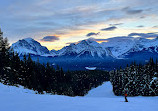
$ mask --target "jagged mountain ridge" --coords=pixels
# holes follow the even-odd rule
[[[123,58],[127,55],[130,55],[130,53],[137,52],[145,51],[151,53],[158,53],[158,40],[157,38],[153,39],[143,38],[123,37],[117,37],[115,38],[111,38],[107,39],[107,42],[100,43],[96,42],[96,40],[91,38],[89,39],[83,40],[76,43],[73,43],[68,46],[64,47],[58,51],[54,50],[49,51],[46,47],[42,46],[41,45],[40,43],[31,38],[28,38],[20,40],[12,45],[11,48],[20,55],[29,54],[44,56],[61,57],[83,57],[104,58],[109,57],[118,58]]]
[[[98,57],[102,58],[110,55],[107,54],[107,50],[102,47],[101,44],[98,43],[91,39],[86,39],[88,40],[84,40],[77,42],[79,43],[74,44],[76,43],[69,44],[71,45],[65,47],[58,51],[57,57],[58,56],[73,55],[77,57],[86,56],[94,57]]]

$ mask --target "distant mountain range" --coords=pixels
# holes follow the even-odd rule
[[[31,54],[31,58],[35,61],[39,60],[40,63],[46,63],[48,62],[55,67],[57,65],[61,66],[64,70],[87,70],[86,67],[96,67],[96,69],[103,70],[111,70],[116,69],[122,67],[122,68],[134,61],[138,63],[145,64],[152,56],[155,60],[158,56],[158,40],[155,36],[155,38],[151,38],[143,37],[145,38],[121,37],[114,37],[116,38],[112,38],[106,39],[106,42],[99,43],[94,39],[92,38],[80,41],[76,43],[73,43],[59,50],[58,51],[54,50],[49,51],[46,47],[43,46],[38,42],[31,38],[28,38],[20,40],[12,45],[11,47],[14,51],[18,53],[22,60],[24,54],[29,55],[27,54]]]
[[[158,54],[158,39],[156,38],[152,39],[146,38],[142,38],[124,37],[114,37],[116,38],[111,38],[107,39],[107,42],[103,42],[99,44],[99,43],[95,41],[96,40],[92,38],[80,41],[76,43],[73,43],[68,46],[64,47],[60,50],[56,51],[57,50],[53,50],[49,51],[45,46],[43,46],[38,42],[31,38],[28,38],[20,40],[12,45],[11,48],[20,55],[24,55],[24,54],[28,55],[29,53],[33,55],[43,56],[48,57],[60,57],[79,58],[99,58],[103,59],[109,57],[113,58],[118,59],[128,58],[131,54],[136,53],[144,53],[144,52],[152,54]]]

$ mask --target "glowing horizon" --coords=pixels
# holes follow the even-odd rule
[[[22,1],[18,0],[10,1],[12,0],[7,0],[1,2],[0,7],[0,11],[1,15],[0,20],[0,26],[4,33],[4,37],[8,37],[10,44],[14,43],[20,39],[24,39],[25,38],[30,37],[36,40],[46,47],[50,50],[55,49],[57,50],[71,43],[77,42],[81,40],[90,38],[92,37],[98,39],[107,39],[112,37],[125,36],[131,33],[154,33],[158,32],[158,4],[157,0],[150,0],[135,0],[131,1],[127,0],[83,0],[76,1],[72,0],[66,1],[68,0],[60,0],[62,1],[54,0],[32,0]]]

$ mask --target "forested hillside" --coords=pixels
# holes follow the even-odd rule
[[[148,64],[144,65],[142,65],[134,63],[129,66],[128,66],[124,69],[115,70],[110,72],[110,80],[113,86],[113,92],[116,93],[114,94],[119,96],[124,94],[126,90],[128,94],[130,96],[158,96],[158,63],[156,59],[156,62],[151,58]]]

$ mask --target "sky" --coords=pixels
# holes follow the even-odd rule
[[[4,37],[8,37],[10,44],[22,39],[30,37],[36,40],[46,47],[50,50],[54,49],[58,50],[65,46],[78,41],[85,39],[91,38],[95,38],[96,40],[103,40],[108,38],[122,36],[126,36],[132,33],[152,33],[156,34],[158,31],[158,0],[0,0],[0,27],[4,33]],[[97,42],[103,42],[99,41]]]

